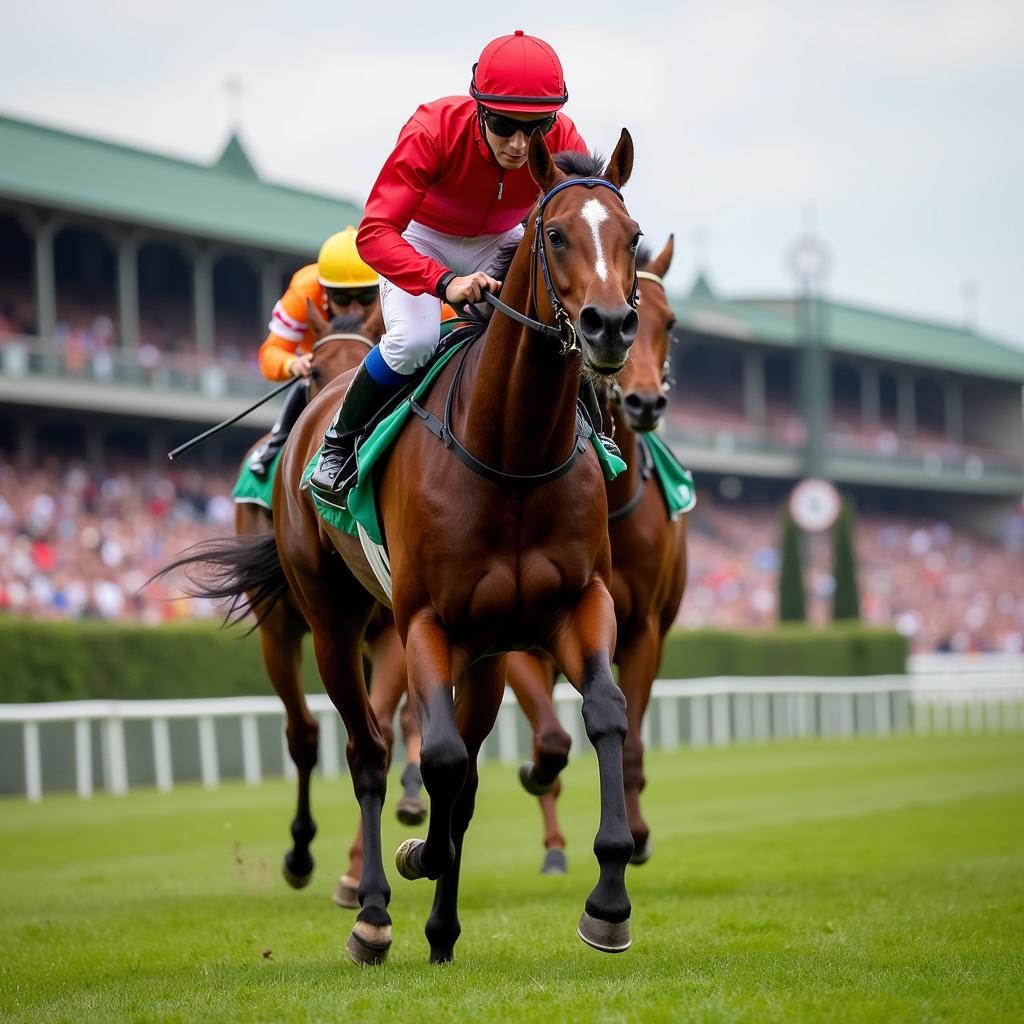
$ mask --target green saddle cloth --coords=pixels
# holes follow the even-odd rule
[[[272,509],[272,500],[273,486],[283,450],[283,446],[278,451],[271,462],[264,477],[259,477],[248,468],[248,455],[242,464],[237,482],[232,493],[235,503],[245,503],[258,505],[269,511]]]
[[[358,526],[362,526],[369,538],[378,544],[383,544],[377,512],[373,470],[381,458],[393,443],[405,425],[411,413],[410,400],[420,401],[452,357],[464,347],[464,341],[451,347],[432,365],[415,389],[393,412],[383,419],[357,450],[358,475],[356,484],[348,494],[347,509],[331,504],[313,488],[308,488],[321,519],[334,528],[353,535],[358,535]],[[627,467],[621,458],[607,451],[594,431],[590,438],[606,479],[612,480]],[[305,488],[321,457],[322,446],[310,460],[303,474],[301,486]]]
[[[696,494],[692,473],[681,465],[666,444],[654,433],[643,435],[643,440],[646,444],[653,464],[655,475],[661,488],[672,520],[691,510],[696,505]]]

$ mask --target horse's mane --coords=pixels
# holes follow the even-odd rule
[[[606,165],[605,158],[597,152],[589,153],[578,151],[564,151],[552,155],[553,161],[561,171],[571,177],[600,177]],[[519,244],[518,240],[504,244],[499,250],[492,265],[487,270],[488,275],[502,281],[505,279]]]

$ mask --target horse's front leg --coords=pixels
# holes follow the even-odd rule
[[[436,879],[454,863],[455,851],[451,839],[452,810],[466,779],[469,755],[455,723],[452,684],[453,675],[461,673],[461,665],[456,669],[452,663],[452,649],[447,635],[433,611],[422,611],[410,621],[405,642],[410,690],[416,706],[422,740],[420,770],[430,799],[431,813],[426,840],[410,839],[401,844],[396,854],[396,864],[403,877]]]
[[[469,760],[466,779],[453,807],[451,833],[455,851],[454,863],[437,880],[432,909],[424,930],[430,946],[430,960],[436,963],[451,961],[454,957],[454,946],[461,932],[458,916],[458,891],[464,837],[473,814],[478,783],[477,756],[496,719],[505,689],[505,656],[478,661],[469,667],[457,687],[454,707],[457,728],[466,745]]]
[[[598,882],[588,898],[577,930],[581,939],[602,952],[622,952],[631,945],[630,926],[631,908],[625,885],[625,870],[634,848],[627,821],[623,781],[623,744],[627,725],[625,700],[611,673],[611,655],[615,644],[616,628],[613,601],[604,583],[595,578],[587,587],[575,607],[563,618],[552,638],[551,651],[566,677],[582,693],[584,726],[598,757],[600,782],[600,822],[594,845],[600,871]]]

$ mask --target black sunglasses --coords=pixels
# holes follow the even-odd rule
[[[357,302],[364,307],[369,307],[375,302],[378,296],[378,290],[375,286],[364,290],[340,289],[328,289],[327,294],[330,301],[341,307],[347,307],[353,302]]]
[[[540,130],[545,135],[551,131],[556,121],[556,115],[552,114],[542,118],[528,121],[522,121],[485,109],[483,113],[483,117],[489,130],[498,137],[509,138],[521,130],[528,138],[536,130]]]

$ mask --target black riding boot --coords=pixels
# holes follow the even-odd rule
[[[310,478],[310,485],[322,493],[341,499],[354,483],[357,472],[355,449],[356,440],[364,428],[394,390],[376,381],[368,371],[364,360],[357,370],[335,420],[325,434],[323,452],[316,470]]]
[[[248,468],[257,476],[261,478],[265,476],[272,461],[286,440],[289,433],[307,404],[308,400],[308,381],[304,380],[292,386],[289,390],[280,414],[267,440],[255,449],[249,459]]]

